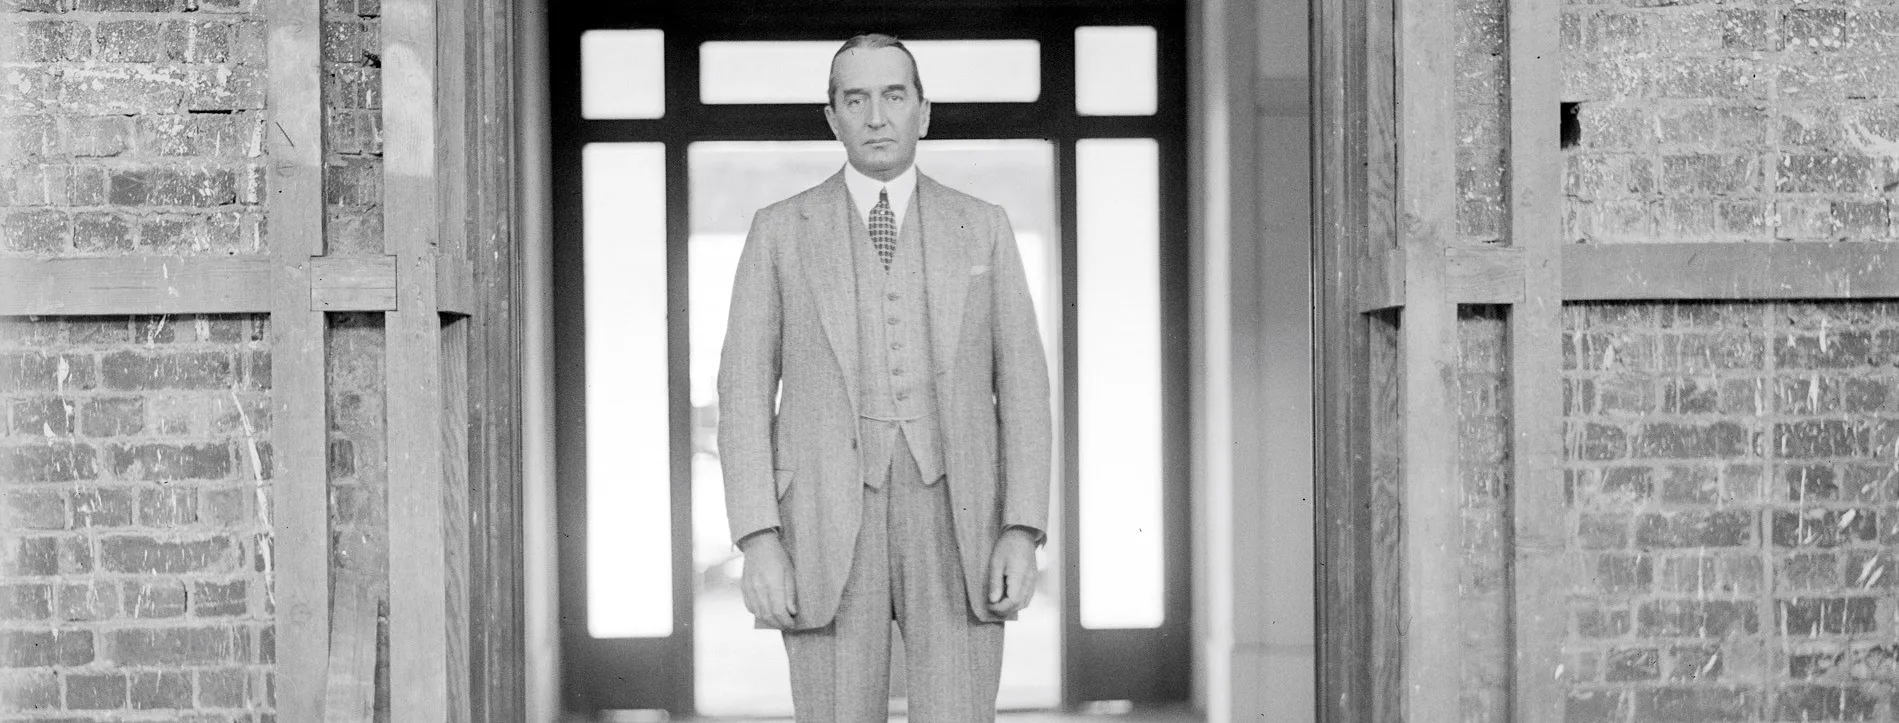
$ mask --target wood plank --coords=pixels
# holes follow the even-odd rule
[[[441,421],[440,426],[444,551],[445,609],[444,658],[449,661],[461,661],[465,667],[470,659],[468,550],[469,476],[468,380],[470,320],[459,319],[443,325],[440,338]],[[451,667],[448,679],[448,721],[469,721],[471,680],[466,667],[458,671]]]
[[[326,682],[326,723],[357,723],[373,719],[375,703],[375,673],[377,649],[378,603],[369,581],[345,578],[337,581],[334,610],[333,641]]]
[[[1561,333],[1564,280],[1574,271],[1567,269],[1563,245],[1563,154],[1560,141],[1561,4],[1538,0],[1508,0],[1508,17],[1510,242],[1523,252],[1517,267],[1522,297],[1510,310],[1507,342],[1513,432],[1511,501],[1514,558],[1511,579],[1514,652],[1511,720],[1523,723],[1561,723],[1565,717],[1564,645],[1567,634],[1567,607],[1564,595],[1572,577],[1565,564],[1566,515]]]
[[[1360,258],[1355,265],[1354,276],[1356,280],[1355,303],[1357,312],[1366,313],[1401,307],[1405,304],[1405,254],[1397,248],[1378,248],[1368,255]],[[1373,244],[1380,243],[1374,239]]]
[[[475,313],[487,299],[477,297],[473,266],[467,258],[440,257],[437,261],[436,269],[437,309],[441,313],[465,316]],[[506,289],[498,290],[484,290],[484,294],[499,291],[505,294]]]
[[[1457,304],[1512,304],[1524,299],[1524,254],[1522,249],[1503,246],[1486,245],[1482,246],[1456,246],[1445,249],[1445,267],[1444,291],[1450,301]]]
[[[1453,369],[1457,357],[1456,307],[1446,288],[1446,250],[1455,232],[1455,112],[1453,87],[1456,7],[1454,0],[1415,0],[1397,4],[1399,141],[1398,181],[1401,245],[1405,252],[1405,307],[1402,315],[1404,426],[1404,459],[1402,501],[1404,601],[1403,716],[1406,721],[1451,721],[1459,719],[1463,642],[1454,621],[1460,608],[1461,486],[1456,474]]]
[[[388,315],[387,390],[391,490],[389,494],[390,537],[390,679],[392,720],[417,723],[448,723],[466,699],[466,648],[450,642],[449,557],[442,442],[441,325],[436,292],[437,233],[445,222],[436,193],[436,4],[431,0],[390,0],[383,5],[382,43],[384,103],[385,171],[383,206],[386,247],[396,256],[399,272],[398,309]]]
[[[1614,245],[1565,244],[1561,252],[1563,298],[1572,301],[1594,300],[1785,299],[1858,299],[1899,297],[1899,244],[1836,242],[1788,242],[1780,243],[1640,244]]]
[[[271,312],[274,261],[268,256],[206,256],[136,256],[50,259],[0,258],[0,288],[8,291],[0,297],[0,316],[34,315],[215,314]]]
[[[265,134],[272,195],[267,211],[272,260],[268,296],[271,321],[273,448],[278,473],[273,477],[270,513],[274,550],[262,557],[270,562],[276,614],[276,710],[283,723],[319,723],[325,719],[325,672],[328,664],[330,571],[327,480],[327,441],[323,314],[310,309],[311,257],[323,253],[320,4],[298,0],[268,0],[265,5],[269,78],[266,93],[270,133]]]
[[[319,257],[311,259],[312,277],[310,292],[311,309],[325,311],[389,311],[396,309],[397,268],[395,256],[345,256]]]
[[[1367,423],[1370,452],[1367,462],[1366,528],[1370,538],[1366,557],[1370,567],[1367,588],[1371,613],[1367,662],[1371,699],[1362,706],[1371,714],[1366,718],[1330,722],[1345,723],[1367,720],[1377,723],[1404,723],[1405,624],[1403,530],[1403,438],[1405,426],[1403,350],[1399,311],[1388,311],[1367,315]]]

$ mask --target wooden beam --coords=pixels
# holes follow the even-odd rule
[[[1485,245],[1481,246],[1458,246],[1445,249],[1444,278],[1444,293],[1455,304],[1512,304],[1524,299],[1524,249],[1504,246]]]
[[[273,260],[264,256],[124,256],[112,257],[46,259],[0,258],[0,288],[8,291],[0,297],[0,316],[53,315],[187,314],[262,313],[272,310]]]
[[[383,208],[386,246],[398,261],[397,309],[387,315],[387,378],[391,490],[389,494],[390,531],[390,679],[392,719],[409,723],[458,723],[465,717],[468,686],[465,630],[455,623],[456,586],[466,579],[449,568],[464,559],[451,535],[461,521],[448,519],[451,507],[450,472],[444,465],[443,333],[437,291],[440,233],[446,224],[459,222],[445,217],[438,194],[437,95],[437,3],[433,0],[389,0],[383,4],[382,46],[384,98],[385,170]]]
[[[1380,240],[1372,239],[1375,247],[1371,254],[1360,259],[1356,265],[1356,295],[1358,311],[1366,313],[1401,307],[1405,304],[1405,254],[1399,248],[1383,248]]]
[[[1735,299],[1862,299],[1899,297],[1899,246],[1881,243],[1829,242],[1786,242],[1776,243],[1644,244],[1612,245],[1572,244],[1563,246],[1563,297],[1569,301]]]
[[[1457,474],[1453,371],[1457,356],[1456,304],[1447,283],[1448,248],[1456,231],[1455,104],[1453,91],[1456,6],[1454,0],[1409,0],[1397,3],[1398,183],[1400,246],[1405,252],[1405,307],[1401,321],[1404,414],[1402,492],[1403,621],[1403,721],[1451,721],[1460,719],[1463,641],[1455,621],[1461,606],[1462,486]]]
[[[1508,0],[1509,131],[1508,136],[1510,241],[1522,255],[1512,262],[1521,296],[1509,313],[1508,350],[1511,420],[1513,433],[1511,498],[1512,614],[1514,652],[1510,719],[1522,723],[1562,723],[1565,713],[1564,649],[1568,609],[1563,592],[1570,587],[1570,571],[1565,565],[1566,519],[1562,360],[1562,284],[1568,273],[1561,237],[1563,222],[1563,157],[1560,141],[1561,4],[1538,0]]]
[[[320,4],[299,0],[268,0],[265,5],[269,68],[267,99],[269,133],[265,134],[272,195],[267,211],[272,257],[266,297],[271,316],[273,445],[278,473],[273,478],[270,510],[273,552],[261,556],[273,566],[276,619],[276,708],[283,723],[321,723],[325,718],[325,695],[330,633],[330,550],[323,312],[310,309],[311,258],[323,253]],[[228,278],[204,287],[234,286]]]
[[[349,256],[319,257],[311,260],[312,276],[310,291],[311,309],[326,311],[390,311],[396,309],[397,270],[395,256]]]

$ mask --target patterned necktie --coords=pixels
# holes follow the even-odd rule
[[[883,266],[888,269],[894,256],[897,236],[897,224],[889,203],[886,189],[881,189],[878,201],[870,211],[869,220],[869,234]]]

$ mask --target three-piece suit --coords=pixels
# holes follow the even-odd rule
[[[842,170],[820,185],[757,212],[741,253],[719,374],[719,443],[733,540],[775,528],[791,558],[797,613],[785,634],[798,719],[834,723],[885,719],[890,623],[896,619],[906,644],[911,721],[992,720],[1001,656],[1001,619],[987,608],[989,560],[996,539],[1009,526],[1046,530],[1051,433],[1047,366],[1021,258],[1005,212],[917,173],[887,266],[874,244]]]

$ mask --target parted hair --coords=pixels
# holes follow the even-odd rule
[[[912,68],[912,83],[920,100],[926,98],[915,57],[902,41],[891,35],[880,33],[866,33],[851,37],[834,53],[831,70],[827,85],[827,103],[835,106],[837,90],[835,71],[836,59],[846,52],[855,49],[874,50],[884,48],[895,48],[903,52],[910,61]]]

